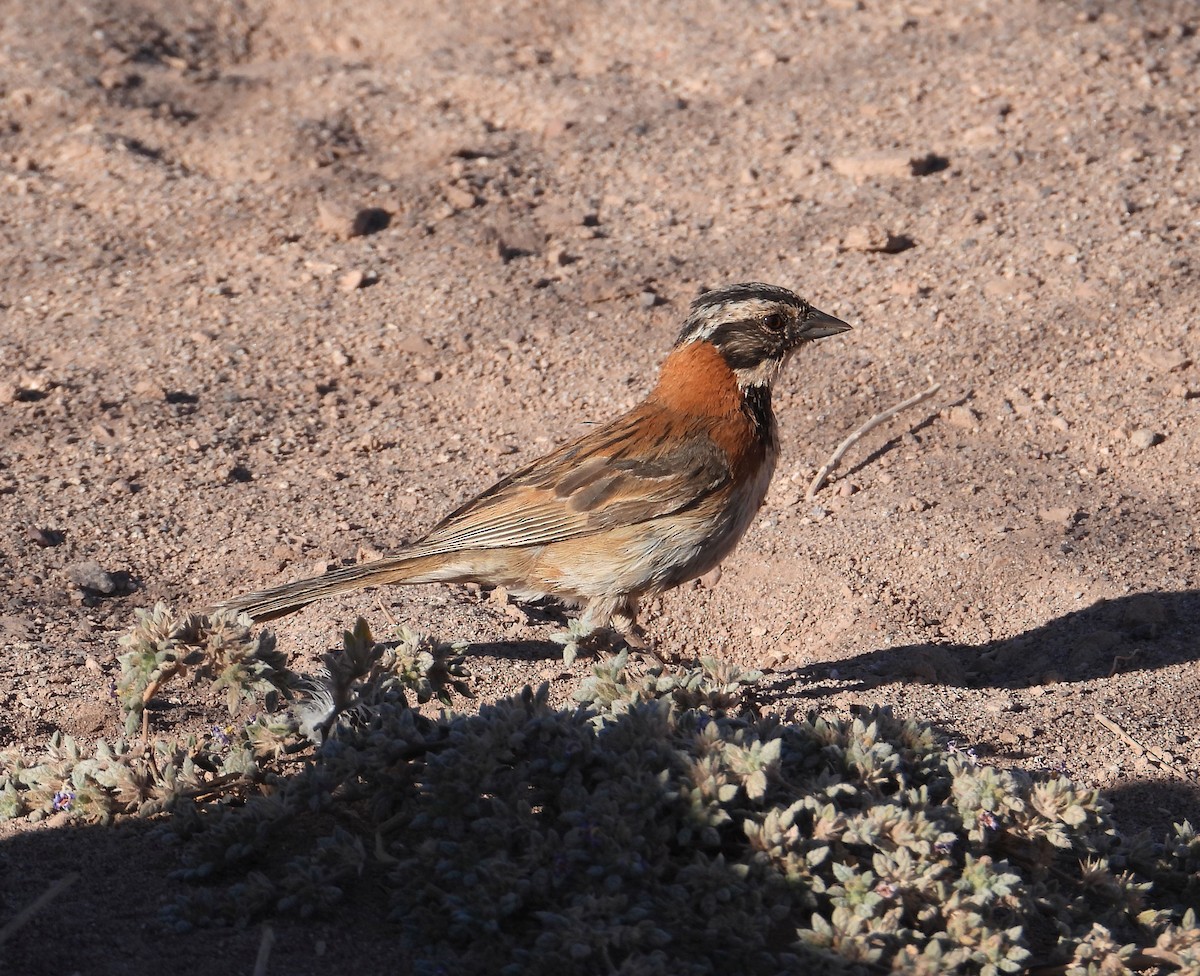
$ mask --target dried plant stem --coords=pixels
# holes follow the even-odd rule
[[[806,494],[806,500],[811,501],[848,450],[869,431],[890,419],[902,411],[918,404],[931,397],[941,389],[941,383],[936,383],[924,391],[872,417],[843,441],[818,472]]]
[[[149,723],[149,714],[148,705],[164,684],[181,671],[178,666],[165,671],[148,684],[142,695],[142,719],[141,744],[145,745],[148,741]]]
[[[1188,771],[1169,759],[1163,750],[1156,746],[1143,744],[1139,742],[1116,723],[1097,711],[1094,716],[1097,723],[1126,743],[1149,757],[1152,761],[1175,774],[1185,779],[1192,779]]]
[[[79,876],[78,872],[73,872],[59,879],[30,904],[4,925],[0,930],[0,945],[4,944],[7,939],[13,935],[21,928],[37,913],[57,897],[77,880]]]
[[[1138,949],[1129,957],[1118,961],[1115,953],[1110,957],[1119,964],[1136,971],[1149,970],[1160,970],[1164,967],[1182,969],[1184,964],[1183,959],[1176,953],[1153,947]],[[1072,967],[1072,963],[1034,966],[1027,970],[1032,976],[1063,976]]]
[[[263,924],[260,942],[253,972],[253,976],[266,976],[270,956],[275,940],[275,934],[272,926],[268,924]]]

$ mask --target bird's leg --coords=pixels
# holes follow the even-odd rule
[[[598,598],[589,601],[582,616],[571,621],[567,630],[552,634],[551,639],[564,646],[564,663],[569,665],[581,651],[595,655],[617,652],[623,645],[638,651],[648,645],[636,624],[637,598],[632,596]]]
[[[643,651],[649,647],[649,643],[642,628],[637,624],[636,619],[639,608],[639,600],[633,596],[628,596],[611,614],[611,626],[620,636],[626,645],[632,650]]]

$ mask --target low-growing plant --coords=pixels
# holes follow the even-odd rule
[[[200,620],[180,630],[165,608],[140,620],[122,696],[131,715],[153,683],[188,673],[220,676],[218,661],[244,662],[229,683],[230,705],[267,688],[295,697],[216,738],[87,749],[60,737],[37,760],[0,756],[0,810],[7,816],[61,810],[95,819],[170,811],[163,827],[182,837],[181,891],[162,914],[169,928],[245,923],[268,915],[331,917],[350,886],[367,883],[384,897],[400,943],[421,973],[978,973],[1109,974],[1200,970],[1200,839],[1189,823],[1177,824],[1164,843],[1119,834],[1102,797],[1061,777],[1038,778],[981,764],[925,727],[878,710],[851,717],[782,717],[760,712],[755,675],[711,659],[674,671],[618,657],[595,664],[569,709],[552,707],[545,685],[468,712],[425,714],[417,705],[468,691],[461,649],[402,631],[391,644],[377,644],[361,620],[316,677],[300,677],[241,622]],[[216,652],[210,639],[183,640],[216,630],[248,650]],[[221,802],[235,791],[244,803]]]

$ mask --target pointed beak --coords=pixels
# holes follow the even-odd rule
[[[804,341],[810,341],[836,335],[850,330],[851,326],[836,318],[815,308],[811,308],[808,315],[799,324],[797,332],[797,338]]]

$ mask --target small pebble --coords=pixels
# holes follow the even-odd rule
[[[337,238],[344,239],[367,235],[387,227],[390,222],[390,215],[382,209],[373,207],[359,208],[344,203],[328,200],[319,200],[317,206],[317,225],[319,229]]]
[[[980,416],[977,412],[970,408],[962,405],[958,405],[951,408],[947,416],[948,422],[953,426],[965,429],[969,429],[973,427],[978,423]]]
[[[1133,431],[1129,436],[1129,440],[1132,446],[1138,450],[1145,450],[1159,443],[1163,440],[1163,435],[1146,428],[1140,428]]]
[[[44,548],[54,547],[58,545],[63,541],[61,533],[31,525],[27,527],[26,532],[28,538],[37,545]]]
[[[93,593],[104,595],[113,595],[119,588],[115,576],[104,569],[96,562],[90,560],[73,565],[67,569],[68,578],[79,588]]]
[[[1139,351],[1139,358],[1148,365],[1161,372],[1173,372],[1184,369],[1192,363],[1189,357],[1180,350],[1147,348]]]
[[[1015,711],[1016,707],[1015,701],[1012,697],[1005,695],[1000,695],[990,699],[984,703],[984,710],[989,713],[994,714],[999,714],[1004,712]]]
[[[829,160],[829,164],[835,173],[859,180],[882,177],[887,178],[907,177],[913,175],[913,164],[912,155],[905,153],[880,153],[851,157],[835,157]]]
[[[454,185],[448,185],[443,190],[443,196],[447,203],[456,211],[471,209],[477,204],[477,197],[470,191]]]
[[[886,253],[897,253],[908,249],[914,245],[912,239],[902,234],[894,234],[878,224],[871,224],[852,227],[845,235],[841,243],[841,249],[850,251]]]
[[[360,270],[355,269],[347,272],[338,278],[338,286],[343,292],[350,293],[361,287],[364,281],[365,277],[364,273]]]

